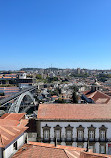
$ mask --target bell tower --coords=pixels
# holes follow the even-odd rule
[[[100,85],[97,81],[97,79],[94,80],[96,81],[92,84],[91,89],[92,92],[99,90],[100,90]]]

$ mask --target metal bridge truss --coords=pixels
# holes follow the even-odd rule
[[[25,96],[26,98],[26,96],[30,98],[34,105],[36,104],[35,101],[35,100],[32,94],[30,94],[32,93],[28,91],[28,92],[23,93],[19,96],[17,98],[14,102],[14,104],[13,102],[9,109],[8,113],[19,113],[19,112],[21,105],[21,104],[23,100]],[[30,105],[26,105],[29,106],[29,107],[26,108],[29,109]]]

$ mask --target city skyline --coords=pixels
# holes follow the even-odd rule
[[[15,0],[10,1],[6,0],[0,2],[0,19],[1,23],[0,28],[0,56],[1,54],[0,70],[18,70],[24,67],[37,67],[46,68],[51,66],[61,68],[74,68],[99,69],[111,69],[110,57],[111,59],[111,22],[110,18],[111,14],[111,1],[109,0],[106,1],[102,0],[90,0],[92,1],[84,0],[85,1],[80,0],[76,1],[58,0],[54,1],[48,0],[38,1],[34,0],[34,1],[27,0],[23,1],[21,0],[13,1]]]

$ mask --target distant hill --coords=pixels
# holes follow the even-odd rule
[[[20,71],[34,71],[42,69],[43,68],[24,68],[20,69]]]
[[[42,68],[24,68],[20,69],[20,71],[34,71],[44,69]],[[47,68],[44,70],[54,70],[52,71],[57,70],[64,70],[62,69],[56,68],[52,67],[54,68]]]

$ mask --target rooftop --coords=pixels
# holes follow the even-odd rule
[[[90,158],[111,158],[111,155],[101,154],[92,153],[91,151],[89,152],[85,152],[85,150],[86,149],[82,148],[67,146],[57,145],[56,147],[52,144],[41,143],[37,142],[29,142],[29,144],[27,144],[23,145],[21,149],[20,148],[16,154],[11,157],[14,158],[87,158],[85,157]]]
[[[35,142],[29,142],[29,144],[25,144],[12,158],[79,158],[80,154],[80,152],[84,150],[83,148],[72,147],[68,146],[63,146],[59,145],[56,147],[52,144],[41,143]]]
[[[85,93],[84,91],[84,95],[88,98],[90,98],[97,104],[107,104],[110,100],[111,99],[109,95],[108,97],[108,95],[103,93],[100,91],[93,91],[95,92],[90,91],[86,91]]]
[[[2,119],[15,120],[19,121],[24,118],[25,118],[25,113],[6,113],[0,117],[0,119]]]
[[[1,116],[3,117],[0,117],[1,118],[0,121],[0,147],[5,147],[18,137],[28,129],[28,127],[24,127],[28,124],[28,120],[24,119],[25,113],[5,113],[5,114]]]
[[[106,104],[40,104],[39,106],[37,119],[40,120],[77,120],[82,121],[89,120],[89,121],[93,120],[98,120],[103,121],[103,120],[107,121],[111,121],[111,106],[110,104],[106,106]]]
[[[23,133],[24,133],[24,131],[29,127],[23,127],[19,126],[21,127],[17,126],[2,126],[4,125],[0,126],[0,147],[5,147],[6,146],[19,136]]]

